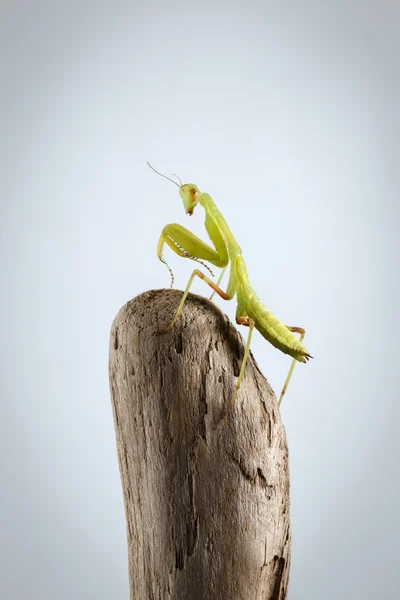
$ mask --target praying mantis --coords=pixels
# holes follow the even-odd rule
[[[171,288],[174,280],[172,271],[163,257],[163,248],[166,243],[177,255],[200,263],[213,274],[203,260],[223,270],[216,284],[199,269],[194,270],[187,285],[173,320],[161,333],[168,331],[175,324],[181,313],[194,278],[199,277],[213,289],[212,298],[215,292],[226,301],[237,297],[236,323],[248,327],[249,331],[241,367],[233,395],[224,416],[225,422],[237,396],[244,373],[249,353],[253,331],[255,327],[267,341],[284,353],[290,355],[293,359],[278,401],[279,407],[287,390],[296,362],[306,363],[312,357],[302,343],[305,335],[305,329],[286,325],[279,321],[262,303],[251,286],[247,270],[240,247],[229,228],[224,218],[209,194],[201,192],[195,184],[183,184],[179,178],[179,183],[154,169],[148,161],[148,166],[159,175],[178,186],[186,214],[192,215],[197,204],[201,205],[205,212],[205,228],[214,247],[208,245],[190,231],[179,224],[168,224],[163,228],[157,247],[157,256],[169,269],[171,276]],[[221,290],[220,286],[224,273],[230,264],[230,276],[226,291]],[[299,338],[295,337],[294,333],[300,334]]]

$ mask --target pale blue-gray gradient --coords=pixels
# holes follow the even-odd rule
[[[242,246],[255,290],[283,322],[307,328],[306,346],[316,360],[297,367],[282,410],[289,440],[292,490],[293,552],[289,600],[389,600],[397,597],[400,547],[399,506],[399,196],[399,3],[394,1],[254,2],[17,1],[3,0],[0,9],[1,69],[1,250],[2,270],[1,497],[0,597],[6,600],[127,600],[128,592],[125,524],[107,374],[109,329],[115,314],[128,299],[150,288],[169,287],[169,275],[154,253],[160,230],[167,222],[180,222],[204,237],[201,209],[190,219],[185,216],[176,188],[147,169],[146,159],[168,174],[173,172],[211,193]],[[290,362],[256,333],[252,352],[276,391],[281,386]],[[193,265],[171,256],[177,287],[184,288]],[[216,300],[231,317],[235,304]],[[209,294],[199,280],[193,291]]]

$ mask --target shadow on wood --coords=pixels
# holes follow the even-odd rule
[[[127,523],[131,600],[282,600],[286,597],[290,563],[289,476],[286,437],[275,397],[269,385],[250,355],[239,393],[225,428],[222,419],[234,389],[244,350],[243,341],[236,329],[216,305],[202,297],[189,294],[181,317],[171,330],[163,334],[157,333],[172,320],[182,293],[174,290],[157,290],[144,293],[129,302],[121,309],[112,326],[110,348],[110,384]]]

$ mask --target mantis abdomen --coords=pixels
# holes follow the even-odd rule
[[[255,323],[255,327],[267,341],[284,353],[291,356],[300,362],[306,362],[309,356],[305,348],[301,343],[289,330],[285,325],[281,322],[256,298],[250,300],[247,304],[247,310],[248,316],[254,319]]]
[[[238,255],[235,262],[236,275],[239,282],[238,297],[238,304],[242,310],[244,309],[246,315],[254,320],[255,327],[267,341],[284,353],[289,355],[298,361],[305,363],[310,356],[300,340],[295,337],[288,327],[283,324],[276,316],[267,309],[257,296],[250,284],[248,277],[247,270],[242,256]],[[297,330],[298,328],[291,329]]]

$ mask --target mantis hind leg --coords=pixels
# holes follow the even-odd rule
[[[255,321],[251,318],[247,316],[237,316],[236,319],[237,324],[247,326],[249,327],[249,332],[247,340],[244,354],[240,371],[235,387],[235,389],[229,404],[226,412],[224,416],[224,425],[226,426],[228,416],[232,408],[240,387],[241,383],[244,373],[249,353],[251,340],[254,327],[255,327]]]
[[[181,300],[175,315],[171,323],[163,330],[159,333],[163,333],[169,330],[175,323],[179,317],[181,313],[186,299],[195,276],[197,276],[208,284],[219,296],[225,300],[230,300],[232,297],[227,294],[215,283],[210,279],[206,275],[197,269],[193,271],[191,276],[184,292]]]
[[[293,359],[286,379],[279,398],[278,402],[278,406],[280,406],[282,402],[283,398],[285,394],[293,372],[296,362],[299,362],[295,359]],[[286,326],[291,332],[295,333],[299,333],[300,335],[299,341],[302,342],[304,338],[305,334],[305,329],[298,327]]]

